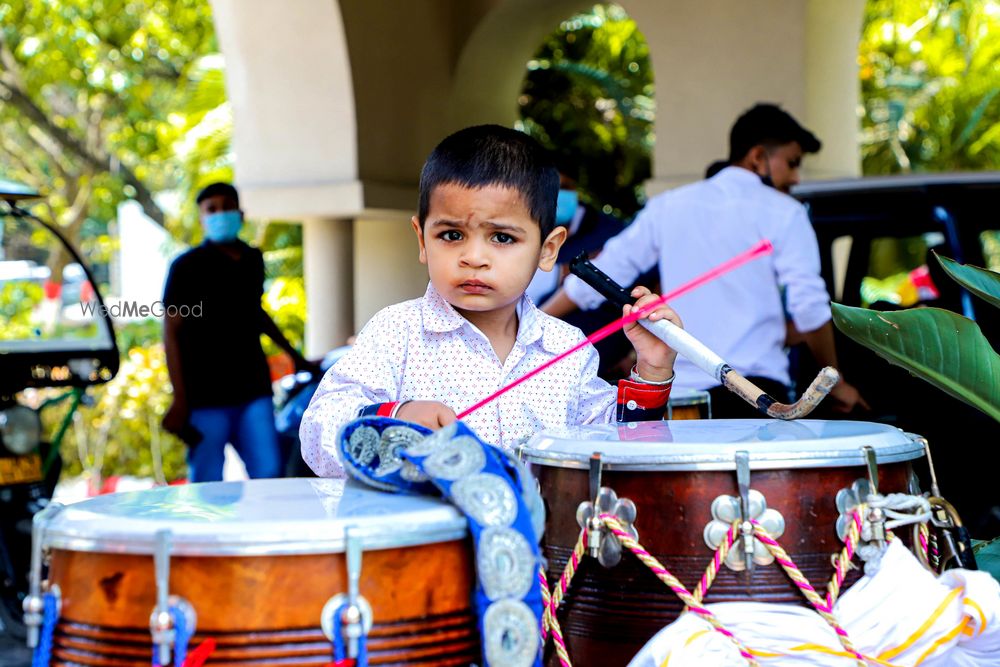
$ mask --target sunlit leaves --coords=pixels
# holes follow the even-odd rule
[[[595,5],[591,11],[568,18],[547,38],[534,58],[528,63],[524,91],[518,101],[521,111],[523,129],[548,147],[562,153],[565,163],[575,163],[579,170],[579,185],[584,198],[596,206],[626,217],[637,212],[641,202],[640,187],[650,174],[650,157],[653,139],[652,126],[654,113],[652,71],[647,44],[632,19],[618,5]]]
[[[1000,161],[1000,12],[995,0],[910,0],[903,2],[888,0],[868,0],[859,56],[859,67],[864,105],[862,147],[864,173],[873,174],[919,171],[995,169]]]

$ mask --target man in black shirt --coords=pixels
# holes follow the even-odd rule
[[[171,265],[164,291],[165,320],[164,339],[168,370],[175,398],[163,421],[164,428],[182,437],[188,445],[189,480],[195,482],[222,480],[224,444],[232,443],[245,463],[250,478],[279,477],[283,468],[274,424],[270,372],[258,336],[265,334],[292,357],[297,370],[313,370],[312,366],[293,348],[261,305],[265,269],[261,252],[236,238],[243,221],[236,189],[228,183],[215,183],[205,188],[196,196],[205,242],[179,256]]]

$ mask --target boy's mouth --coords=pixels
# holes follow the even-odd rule
[[[493,289],[487,284],[478,280],[468,280],[461,283],[458,287],[464,292],[470,294],[483,294]]]

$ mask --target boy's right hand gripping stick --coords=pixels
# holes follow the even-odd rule
[[[673,349],[763,413],[774,418],[788,420],[800,418],[809,414],[839,381],[839,374],[832,366],[823,369],[798,401],[790,405],[779,402],[737,372],[720,357],[689,333],[665,319],[653,322],[643,318],[639,323]],[[629,293],[590,262],[584,252],[571,262],[570,270],[609,301],[620,307],[635,302]]]

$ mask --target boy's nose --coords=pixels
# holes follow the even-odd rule
[[[479,244],[474,243],[468,245],[465,252],[461,256],[461,260],[462,265],[472,268],[483,268],[489,265],[489,256],[485,249]]]

